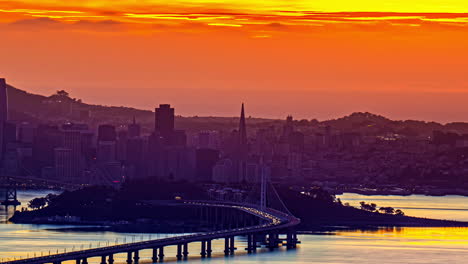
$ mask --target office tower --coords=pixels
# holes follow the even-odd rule
[[[242,103],[241,109],[241,113],[239,125],[239,146],[242,147],[246,146],[247,144],[247,135],[246,126],[245,115],[244,104]]]
[[[8,121],[8,105],[7,92],[7,88],[5,79],[1,78],[0,79],[0,122],[4,122]]]
[[[127,142],[126,153],[127,158],[126,161],[129,179],[142,178],[146,177],[146,172],[144,156],[144,147],[145,142],[143,138],[136,137],[132,138],[129,138]]]
[[[238,178],[234,181],[241,182],[249,182],[246,178],[247,174],[247,166],[248,150],[247,131],[245,117],[245,113],[244,104],[242,104],[239,124],[238,139],[237,149],[236,154],[235,161],[237,172],[236,174]]]
[[[165,137],[169,138],[172,133],[173,133],[174,129],[175,118],[175,114],[174,108],[171,108],[169,104],[162,104],[159,106],[160,107],[155,109],[155,132],[164,137]]]
[[[100,125],[98,128],[97,156],[97,161],[102,164],[116,161],[116,150],[117,136],[116,131],[114,126],[110,125]]]
[[[55,149],[61,146],[61,133],[59,130],[58,126],[44,125],[39,125],[37,128],[36,133],[33,144],[33,167],[37,175],[42,175],[42,169],[46,167],[53,167],[55,163],[54,155]]]
[[[5,127],[8,120],[8,105],[7,92],[7,88],[5,79],[1,78],[0,79],[0,162],[2,159],[6,149],[5,131]]]
[[[116,151],[116,159],[119,161],[123,162],[127,160],[127,146],[129,138],[128,136],[129,132],[125,130],[121,130],[117,132],[118,138],[117,136]]]
[[[19,142],[27,144],[32,144],[34,139],[35,133],[35,128],[32,124],[25,122],[24,122],[20,124],[18,128],[18,138]]]
[[[116,130],[114,126],[110,125],[100,125],[98,128],[98,141],[116,141],[117,137]]]
[[[292,116],[287,116],[286,123],[283,128],[283,137],[285,137],[287,139],[292,132],[294,131],[293,118]]]
[[[133,121],[133,123],[129,124],[128,127],[128,137],[131,138],[140,137],[141,129],[140,125],[136,123],[136,120],[134,116]]]
[[[69,182],[80,182],[83,169],[84,162],[82,152],[82,142],[81,131],[71,130],[62,130],[62,141],[61,148],[55,149],[56,161],[56,167],[58,164],[60,166],[58,169],[56,168],[57,175],[61,180],[65,180]],[[62,155],[58,158],[57,155]]]
[[[213,169],[219,159],[220,154],[218,150],[210,149],[196,149],[196,181],[201,182],[211,182],[213,179]]]
[[[55,175],[58,180],[68,182],[72,182],[76,181],[75,177],[76,173],[73,158],[74,160],[74,154],[72,149],[66,148],[55,148],[54,152],[55,162]]]
[[[196,148],[201,149],[220,149],[220,136],[219,132],[215,131],[200,131],[195,137],[194,144],[193,144]]]

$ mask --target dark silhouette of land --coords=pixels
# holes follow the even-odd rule
[[[31,211],[17,212],[10,220],[16,223],[95,224],[106,226],[105,230],[111,230],[131,232],[139,231],[144,232],[183,232],[210,229],[209,225],[200,223],[199,210],[187,206],[182,210],[178,207],[163,205],[155,205],[147,202],[155,200],[162,201],[209,200],[203,187],[185,183],[177,183],[147,182],[143,185],[139,182],[125,184],[121,190],[117,190],[107,187],[90,187],[71,192],[66,192],[56,197],[49,198],[49,204],[43,208]],[[463,222],[429,219],[373,212],[343,205],[327,192],[319,188],[312,190],[306,195],[283,186],[277,186],[278,191],[286,206],[292,214],[301,219],[301,223],[298,229],[304,231],[314,231],[333,230],[347,228],[358,228],[362,229],[384,227],[468,227],[468,222]]]

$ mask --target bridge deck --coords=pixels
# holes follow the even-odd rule
[[[255,233],[260,233],[289,228],[299,224],[300,220],[294,217],[272,209],[260,210],[253,205],[245,205],[233,203],[205,201],[189,201],[182,203],[199,206],[231,208],[243,211],[258,217],[267,221],[267,223],[248,227],[225,230],[201,233],[146,241],[84,250],[39,257],[6,262],[1,263],[22,264],[32,264],[53,263],[86,258],[97,257],[146,249],[157,248],[167,246],[196,242]]]

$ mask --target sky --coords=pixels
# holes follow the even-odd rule
[[[296,0],[227,0],[144,1],[76,0],[59,1],[43,0],[0,1],[0,77],[4,77],[12,85],[30,92],[48,95],[65,88],[72,96],[87,102],[108,105],[119,105],[150,109],[161,103],[171,103],[179,114],[187,116],[237,116],[242,102],[246,104],[247,116],[283,118],[290,114],[299,119],[329,119],[360,111],[367,111],[397,119],[416,119],[441,122],[468,121],[468,36],[468,0],[393,0],[384,2],[372,0],[318,0],[314,1]]]

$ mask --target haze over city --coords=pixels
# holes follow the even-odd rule
[[[468,57],[466,32],[468,28],[468,7],[465,1],[387,1],[383,4],[366,1],[280,1],[173,1],[169,4],[162,1],[71,1],[61,2],[41,0],[37,1],[0,1],[0,30],[2,37],[0,73],[13,85],[41,94],[51,94],[57,90],[64,89],[87,102],[110,105],[123,105],[152,110],[155,103],[170,103],[178,105],[179,113],[186,116],[201,115],[235,116],[234,108],[241,102],[249,103],[251,116],[281,118],[288,112],[299,118],[329,119],[358,111],[367,111],[399,119],[415,119],[444,122],[467,121],[468,111],[463,107],[468,97],[467,75]]]

